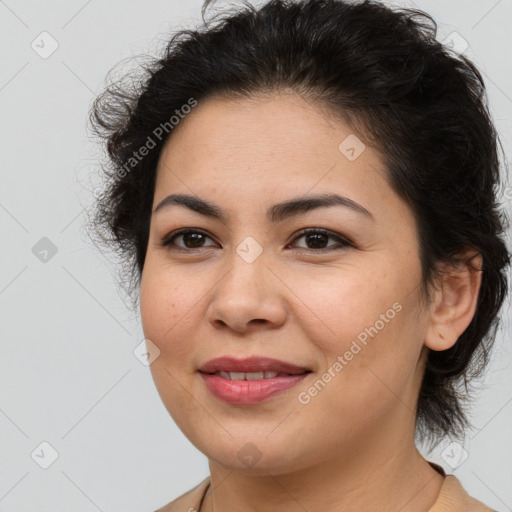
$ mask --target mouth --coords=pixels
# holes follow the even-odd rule
[[[223,372],[222,376],[226,378],[228,373],[231,380],[242,380],[246,380],[268,378],[273,378],[282,375],[297,375],[312,371],[305,367],[276,359],[265,357],[251,357],[243,359],[239,359],[229,356],[224,356],[207,361],[198,371],[208,374],[214,374]]]
[[[272,397],[293,387],[305,378],[312,370],[297,365],[274,359],[268,358],[254,357],[241,360],[230,357],[223,357],[208,361],[198,370],[207,388],[212,395],[226,403],[243,405],[256,404],[268,400]]]

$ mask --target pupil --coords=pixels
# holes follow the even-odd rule
[[[188,233],[184,235],[183,234],[183,238],[185,245],[189,246],[188,241],[191,241],[192,247],[199,247],[201,246],[200,242],[203,236],[202,234],[198,233]]]
[[[313,242],[314,247],[312,248],[319,248],[316,244],[319,242],[321,247],[320,248],[324,248],[326,244],[322,244],[322,238],[324,242],[325,242],[327,238],[327,235],[319,233],[317,234],[310,234],[306,236],[306,239],[309,240],[312,238],[317,241]]]

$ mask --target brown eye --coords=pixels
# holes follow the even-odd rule
[[[177,249],[175,250],[197,249],[210,246],[204,246],[205,239],[212,239],[201,231],[197,230],[185,229],[172,234],[161,241],[160,245],[168,248],[171,250]],[[175,241],[180,239],[182,239],[183,245],[174,243]]]
[[[321,229],[309,229],[302,232],[299,236],[294,239],[294,241],[304,238],[306,241],[306,247],[298,247],[302,249],[310,250],[320,252],[323,250],[327,250],[338,249],[342,247],[352,246],[352,244],[338,235],[329,231]],[[339,243],[329,246],[327,245],[329,239],[335,240]]]
[[[200,247],[203,245],[205,237],[206,236],[200,233],[192,232],[190,233],[186,233],[181,235],[182,238],[185,245],[185,246],[193,248]]]
[[[325,248],[328,243],[329,237],[328,235],[321,233],[309,233],[304,236],[306,241],[309,248],[319,249],[321,248]]]

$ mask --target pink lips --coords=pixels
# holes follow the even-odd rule
[[[262,402],[276,394],[291,388],[307,376],[309,369],[274,359],[262,357],[254,357],[243,359],[238,359],[230,357],[221,357],[209,361],[201,367],[199,371],[209,391],[218,398],[230,404],[253,404]],[[274,377],[249,380],[231,380],[214,372],[276,372],[280,375]]]

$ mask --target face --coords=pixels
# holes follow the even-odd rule
[[[181,204],[168,204],[152,214],[146,259],[141,282],[140,308],[145,337],[161,351],[150,367],[160,398],[181,430],[212,462],[241,471],[282,474],[321,463],[326,465],[365,459],[385,450],[395,454],[398,445],[413,435],[415,403],[422,375],[423,341],[428,318],[420,300],[421,271],[416,228],[412,212],[388,185],[378,151],[358,140],[347,123],[329,117],[320,107],[290,93],[254,99],[209,99],[201,102],[176,126],[161,155],[157,173],[153,209],[171,194],[189,195],[215,205],[222,219]],[[207,383],[224,377],[207,377],[198,370],[208,361],[225,355],[236,359],[268,357],[308,370],[298,377],[280,376],[270,379],[276,386],[270,395],[261,395],[267,384],[262,379],[232,387],[225,379],[218,386],[225,394],[213,393]],[[320,206],[308,202],[300,208],[271,208],[279,203],[332,194],[351,200]]]

